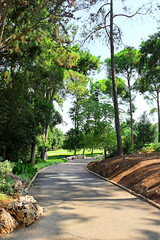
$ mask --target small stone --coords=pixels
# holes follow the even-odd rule
[[[23,185],[21,180],[17,180],[14,187],[14,190],[18,190],[18,189],[22,188]]]

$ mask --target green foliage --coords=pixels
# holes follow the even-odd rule
[[[160,143],[158,142],[156,143],[152,143],[149,145],[153,148],[154,152],[160,152]]]
[[[138,50],[131,47],[128,47],[123,50],[119,52],[114,55],[115,59],[115,67],[116,73],[120,74],[127,79],[127,78],[135,75],[136,71],[139,61],[139,54]],[[109,72],[110,74],[111,63],[111,59],[109,58],[104,61],[107,63],[107,64]]]
[[[8,194],[13,192],[13,188],[12,187],[14,183],[14,180],[13,182],[12,178],[5,176],[7,177],[5,177],[1,179],[0,180],[0,192],[3,193],[7,193]]]
[[[74,3],[65,0],[59,1],[51,1],[47,0],[44,5],[43,1],[36,0],[38,1],[23,1],[16,0],[12,1],[8,1],[6,2],[2,1],[1,6],[3,15],[2,16],[2,20],[5,11],[7,15],[6,24],[4,20],[4,31],[2,35],[2,39],[0,39],[0,44],[5,51],[3,52],[7,52],[7,50],[19,52],[19,44],[22,42],[27,44],[28,43],[25,38],[27,33],[31,32],[35,29],[39,30],[38,32],[48,29],[50,30],[52,38],[56,40],[65,44],[63,40],[59,35],[65,32],[61,24],[67,25],[69,20],[70,12],[74,7]],[[56,28],[60,20],[61,23],[59,29]],[[40,40],[41,39],[37,38],[36,40],[37,46]],[[68,42],[66,39],[66,45]]]
[[[141,91],[145,91],[149,89],[151,86],[151,89],[154,85],[159,83],[160,73],[160,68],[159,64],[160,58],[160,32],[159,32],[152,35],[148,37],[150,38],[146,41],[143,41],[140,47],[140,56],[139,71],[141,79],[140,84],[139,86]]]
[[[72,68],[73,70],[83,74],[86,75],[90,75],[93,70],[98,70],[100,67],[100,57],[96,57],[92,55],[88,52],[86,52],[82,51],[78,45],[76,45],[72,47],[73,51],[78,54],[77,64]]]
[[[79,55],[69,47],[70,43],[69,36],[66,36],[66,29],[75,33],[75,29],[68,26],[69,17],[68,12],[74,8],[74,4],[65,0],[59,1],[47,1],[44,5],[43,1],[16,1],[12,4],[8,1],[1,4],[3,14],[7,10],[6,23],[2,32],[2,38],[0,38],[0,112],[4,113],[0,115],[0,155],[5,159],[10,159],[15,162],[19,159],[26,160],[30,157],[31,145],[35,144],[38,136],[44,133],[49,125],[54,125],[61,122],[61,115],[54,109],[53,100],[61,104],[64,96],[64,85],[65,73],[77,63]]]
[[[148,41],[143,41],[140,47],[140,53],[139,72],[140,76],[136,83],[137,90],[146,95],[145,98],[147,98],[147,100],[155,101],[157,105],[157,110],[158,119],[160,119],[160,113],[159,109],[160,109],[159,101],[160,85],[159,81],[160,77],[160,64],[159,66],[160,58],[160,32],[158,32],[151,36],[150,35]],[[160,121],[158,121],[158,127],[159,131],[158,136],[158,140],[160,143]],[[154,111],[152,109],[152,113],[155,112],[156,110],[155,108]]]
[[[81,133],[77,128],[76,130],[72,128],[65,134],[64,142],[63,143],[63,147],[64,149],[73,150],[76,148],[77,149],[79,149],[83,147],[81,144]]]
[[[13,191],[11,187],[13,185],[13,181],[11,177],[7,176],[8,173],[12,172],[13,164],[14,163],[11,163],[7,160],[3,162],[0,162],[0,192],[5,193],[11,193]]]
[[[142,148],[142,152],[147,152],[145,153],[154,152],[160,152],[160,143],[149,143],[151,144],[147,144]]]
[[[37,172],[38,171],[36,167],[33,167],[31,163],[28,162],[18,161],[15,165],[13,169],[13,173],[17,175],[24,174],[29,175],[30,178],[32,178]]]
[[[141,151],[143,152],[141,153],[150,153],[154,152],[154,149],[150,146],[145,146],[147,147],[143,147]]]
[[[154,142],[156,137],[157,126],[153,124],[148,120],[146,112],[144,112],[141,116],[139,120],[139,122],[135,122],[134,125],[134,129],[135,149],[142,149],[145,144],[148,144]]]
[[[59,157],[61,156],[56,156],[54,159],[53,156],[51,160],[51,158],[48,158],[50,159],[44,162],[40,162],[35,165],[38,170],[38,171],[46,167],[53,165],[67,162],[67,160],[62,159],[65,157],[63,156]]]
[[[70,114],[74,123],[76,128],[68,131],[65,137],[63,148],[72,150],[73,149],[77,149],[85,147],[86,148],[94,148],[99,147],[108,149],[108,151],[112,152],[116,145],[115,135],[115,131],[111,124],[114,118],[114,110],[112,105],[108,101],[107,103],[99,99],[100,91],[98,84],[91,82],[91,87],[89,90],[90,93],[85,97],[83,98],[78,97],[74,105],[70,110]]]
[[[61,148],[63,144],[64,136],[63,137],[63,132],[57,128],[54,127],[54,128],[49,129],[48,138],[48,145],[49,149],[55,150]]]
[[[4,162],[0,162],[0,175],[2,176],[8,173],[12,172],[13,167],[13,163],[9,162],[11,161],[5,160]]]
[[[112,83],[112,79],[110,78],[109,77],[106,81],[106,79],[98,81],[100,85],[100,87],[103,93],[109,95],[109,97],[113,99],[113,95],[112,88],[113,88]],[[125,84],[125,80],[124,80],[120,78],[116,78],[116,83],[118,96],[122,98],[126,98],[127,94],[126,86]]]
[[[132,149],[131,142],[131,136],[130,138],[131,132],[130,125],[130,121],[125,121],[127,122],[123,122],[121,125],[122,142],[123,148],[123,153],[126,154],[131,153]]]

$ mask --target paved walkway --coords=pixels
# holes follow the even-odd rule
[[[24,229],[21,229],[16,231],[7,237],[7,239],[14,240],[82,240],[80,239],[90,240],[160,240],[160,211],[154,207],[119,188],[89,173],[84,169],[84,165],[91,160],[76,160],[66,163],[52,166],[42,171],[35,180],[33,185],[30,189],[30,194],[33,195],[38,202],[44,209],[44,216],[39,219],[39,221]]]

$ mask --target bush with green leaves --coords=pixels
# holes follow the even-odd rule
[[[0,162],[0,175],[2,175],[2,176],[8,173],[12,172],[12,171],[14,164],[7,160],[3,161],[5,162]]]
[[[151,143],[155,142],[157,134],[157,127],[154,123],[153,125],[148,118],[147,113],[145,112],[140,116],[139,121],[140,122],[135,122],[134,125],[134,148],[139,150],[143,148],[145,146],[150,144]]]
[[[0,162],[0,192],[5,193],[10,193],[14,190],[12,188],[14,181],[13,183],[13,179],[7,175],[8,173],[12,172],[13,167],[13,163],[12,163],[7,160],[3,162]]]
[[[151,143],[150,145],[154,150],[154,152],[160,152],[160,142],[156,142],[158,143]]]
[[[32,164],[28,162],[19,161],[14,165],[13,172],[15,175],[23,174],[27,175],[31,178],[36,174],[38,170],[37,168],[32,166]]]
[[[154,152],[154,149],[150,146],[144,146],[141,151],[143,152],[141,153],[150,153]]]
[[[13,188],[12,187],[14,184],[14,182],[12,178],[7,176],[0,179],[0,193],[4,193],[9,194],[13,192]]]
[[[151,152],[149,153],[154,152],[160,152],[160,144],[158,141],[157,143],[153,143],[145,145],[142,149],[142,152],[146,153],[145,152],[147,153]]]

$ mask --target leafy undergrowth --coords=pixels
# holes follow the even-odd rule
[[[62,163],[66,162],[68,161],[64,159],[65,157],[65,155],[57,155],[59,156],[55,155],[57,156],[48,156],[48,159],[46,161],[42,160],[43,161],[38,161],[35,166],[37,168],[38,172],[39,170],[49,166]]]
[[[127,155],[120,157],[109,158],[104,160],[88,163],[88,169],[100,175],[124,186],[138,193],[143,195],[148,198],[160,204],[160,152],[156,153],[150,153],[130,155]]]

